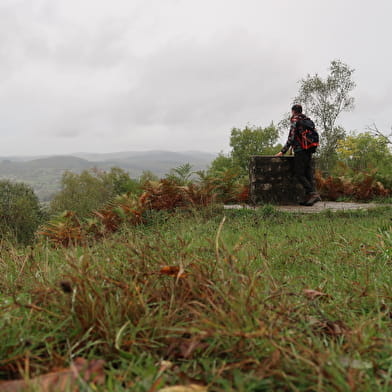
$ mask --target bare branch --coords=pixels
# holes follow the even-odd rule
[[[371,125],[366,127],[366,130],[370,131],[373,135],[380,137],[384,139],[385,139],[386,143],[392,145],[392,126],[391,128],[391,132],[389,135],[385,135],[384,133],[379,130],[375,123],[374,123]]]

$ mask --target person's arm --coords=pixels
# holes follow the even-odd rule
[[[288,138],[284,146],[280,152],[275,155],[277,156],[283,156],[289,149],[293,144],[295,135],[296,123],[297,122],[292,122],[290,128]]]

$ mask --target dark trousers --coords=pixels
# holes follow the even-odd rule
[[[312,153],[308,151],[303,150],[295,153],[294,158],[294,166],[295,174],[299,182],[305,190],[306,194],[314,193],[315,191],[313,174],[312,159]]]

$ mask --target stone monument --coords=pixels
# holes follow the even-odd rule
[[[249,170],[250,180],[250,199],[253,204],[264,204],[268,203],[275,204],[296,204],[305,197],[304,188],[296,181],[294,171],[294,161],[293,156],[284,156],[280,157],[272,156],[252,156],[250,160]]]

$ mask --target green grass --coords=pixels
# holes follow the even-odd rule
[[[179,211],[175,214],[153,213],[145,226],[125,227],[119,233],[85,248],[53,249],[43,243],[22,250],[2,243],[0,263],[0,379],[20,378],[28,358],[28,376],[33,377],[57,366],[66,366],[74,357],[103,358],[107,361],[105,391],[151,391],[167,385],[184,384],[196,379],[207,386],[209,391],[389,391],[392,387],[392,294],[391,290],[392,254],[392,208],[385,207],[369,210],[300,215],[277,212],[271,205],[255,210],[223,210],[217,207],[196,211]],[[163,266],[179,266],[185,274],[178,278],[160,274]],[[163,372],[159,370],[162,359],[170,361],[173,366]],[[306,295],[305,289],[316,290],[326,295]]]

